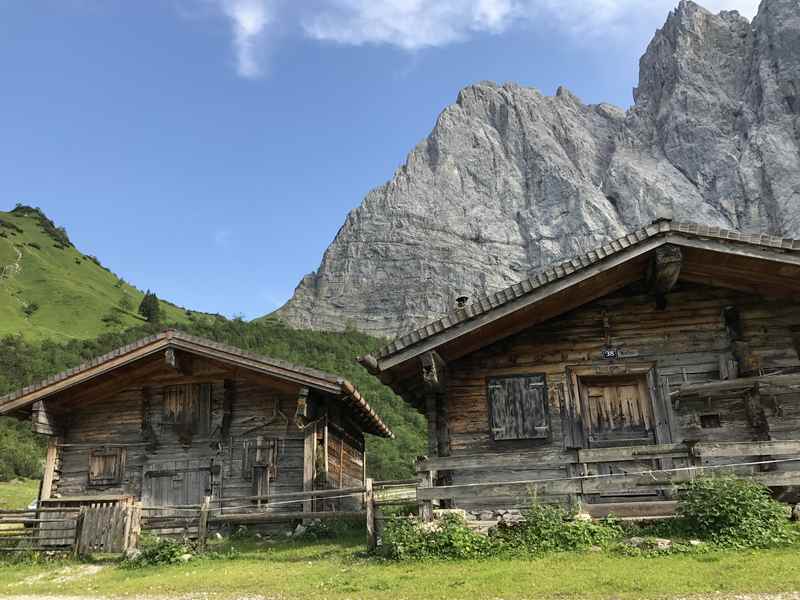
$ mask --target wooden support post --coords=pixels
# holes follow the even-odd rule
[[[306,426],[304,432],[303,474],[303,491],[313,491],[315,472],[317,438],[316,431],[316,424],[313,423]],[[303,512],[312,512],[312,500],[303,501]]]
[[[426,406],[426,413],[428,437],[428,453],[430,457],[438,456],[438,428],[437,405],[437,399],[435,393],[428,391],[425,398]]]
[[[45,462],[39,502],[50,499],[52,495],[55,472],[58,454],[58,447],[60,439],[56,437],[50,437],[48,441],[48,445]]]
[[[262,503],[261,498],[263,493],[264,461],[263,452],[264,440],[263,436],[257,436],[256,443],[256,448],[253,473],[253,477],[255,478],[255,495],[259,497],[256,505],[260,508]]]
[[[208,520],[211,497],[205,496],[203,500],[200,510],[198,529],[198,543],[201,550],[205,550],[208,536]]]
[[[365,488],[364,499],[366,518],[367,544],[368,551],[372,551],[376,548],[377,544],[375,521],[375,507],[373,487],[373,478],[368,478],[365,482]]]
[[[85,515],[87,508],[86,506],[82,506],[76,518],[74,534],[73,549],[73,557],[80,557],[82,533],[84,523]]]

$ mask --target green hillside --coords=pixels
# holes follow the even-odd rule
[[[162,318],[159,324],[148,323],[136,312],[144,294],[103,267],[95,257],[85,256],[73,246],[66,234],[39,210],[21,205],[10,212],[0,212],[0,395],[49,376],[162,329],[172,327],[258,353],[342,375],[353,382],[397,435],[395,441],[368,437],[368,472],[378,479],[405,478],[413,475],[412,462],[424,449],[424,418],[354,362],[357,355],[375,351],[382,341],[354,331],[335,333],[295,330],[269,316],[250,323],[189,311],[164,302],[160,304]],[[38,477],[44,444],[31,433],[28,424],[0,417],[0,481],[21,477]]]
[[[65,231],[59,228],[38,209],[20,205],[10,212],[0,212],[0,334],[21,334],[28,339],[91,339],[110,331],[119,330],[142,324],[143,320],[136,312],[144,293],[124,281],[102,266],[96,258],[82,254],[70,241]],[[190,314],[183,309],[162,301],[161,311],[167,321],[183,324],[190,322]],[[191,313],[191,320],[207,317],[198,313]]]

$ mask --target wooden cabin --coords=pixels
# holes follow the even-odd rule
[[[31,420],[34,431],[50,437],[41,494],[43,500],[57,498],[64,502],[130,497],[152,507],[196,505],[206,497],[214,499],[261,496],[277,493],[363,486],[366,466],[365,434],[393,437],[389,429],[350,382],[336,376],[251,353],[175,331],[167,331],[122,348],[45,381],[0,398],[0,414]]]
[[[491,296],[460,300],[450,315],[394,341],[375,355],[359,358],[362,365],[428,418],[428,457],[417,463],[422,482],[418,497],[464,508],[493,508],[525,505],[532,493],[557,501],[580,501],[583,506],[601,505],[618,509],[635,501],[670,502],[675,486],[701,473],[731,472],[753,477],[785,493],[800,484],[800,257],[800,241],[745,234],[704,226],[661,221],[533,276]]]

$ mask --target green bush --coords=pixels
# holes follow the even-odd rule
[[[191,553],[191,549],[188,544],[169,538],[163,538],[146,534],[140,539],[139,552],[131,558],[125,560],[123,565],[129,568],[139,568],[152,566],[176,564],[184,562],[184,556]]]
[[[501,523],[487,536],[473,532],[458,515],[447,515],[440,521],[429,526],[422,524],[416,519],[396,519],[388,523],[383,533],[381,553],[385,556],[396,560],[413,559],[459,559],[492,556],[528,556],[549,552],[584,550],[594,546],[607,547],[621,536],[622,531],[617,521],[609,518],[598,522],[576,520],[565,510],[556,506],[534,504],[526,514],[524,520],[515,524]]]
[[[41,477],[42,472],[43,442],[41,438],[30,434],[30,424],[5,417],[0,417],[0,481],[6,481],[19,477],[35,479]]]
[[[788,521],[785,506],[772,498],[767,488],[753,481],[728,477],[700,479],[691,482],[680,498],[677,513],[684,530],[699,538],[727,547],[766,547],[785,544],[797,541],[797,534]]]
[[[363,522],[344,519],[333,519],[329,520],[318,520],[310,522],[306,527],[304,532],[301,537],[305,540],[315,541],[322,540],[332,540],[365,535],[365,526]]]
[[[587,549],[591,547],[605,547],[622,535],[622,528],[615,519],[609,518],[599,521],[575,520],[572,515],[559,506],[534,503],[527,512],[523,521],[511,524],[501,523],[493,535],[494,544],[504,547],[507,552],[526,554],[537,554],[545,552],[573,551]]]
[[[424,524],[415,519],[397,519],[388,522],[383,532],[381,552],[385,557],[396,560],[423,559],[463,559],[484,557],[492,554],[492,544],[490,539],[469,529],[463,519],[456,515],[446,515],[440,520],[431,524]]]

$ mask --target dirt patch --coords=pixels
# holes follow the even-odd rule
[[[73,567],[65,567],[52,572],[46,572],[30,576],[12,585],[17,586],[28,586],[43,582],[52,582],[60,584],[72,582],[87,577],[93,576],[100,572],[104,567],[97,565],[82,565]]]

